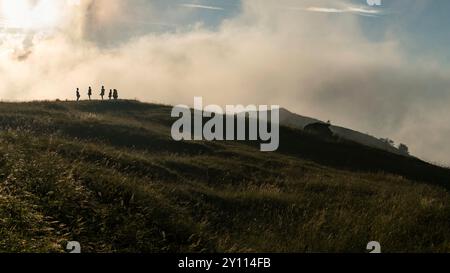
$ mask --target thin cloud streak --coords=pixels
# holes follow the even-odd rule
[[[346,9],[350,12],[355,12],[367,14],[379,14],[380,12],[379,10],[369,9],[362,8],[356,7],[349,7]]]
[[[354,7],[350,6],[345,8],[336,8],[324,7],[320,7],[310,6],[312,7],[302,8],[290,8],[288,9],[296,10],[300,10],[309,12],[328,13],[340,13],[355,14],[365,16],[376,16],[381,14],[382,13],[378,10],[372,9],[367,9],[359,7]]]
[[[211,6],[195,4],[180,4],[180,6],[188,8],[194,8],[201,9],[214,10],[219,11],[224,10],[224,8],[215,6]]]
[[[345,11],[343,10],[334,8],[316,7],[309,7],[301,10],[303,10],[313,12],[331,13],[341,13]]]

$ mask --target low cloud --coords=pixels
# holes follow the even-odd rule
[[[89,85],[97,89],[102,85],[120,90],[122,97],[174,104],[192,104],[193,96],[203,96],[207,104],[278,104],[298,113],[316,117],[381,137],[389,137],[409,145],[413,153],[432,161],[450,163],[450,147],[445,146],[450,135],[448,86],[450,86],[450,73],[433,59],[411,59],[400,42],[391,36],[378,43],[368,40],[359,26],[357,16],[332,16],[325,12],[304,12],[301,16],[296,12],[273,8],[273,6],[295,6],[296,1],[244,1],[240,15],[225,20],[217,30],[212,31],[200,25],[191,25],[171,31],[124,36],[123,30],[145,21],[159,23],[163,18],[147,16],[156,13],[156,8],[145,1],[129,1],[136,6],[126,5],[124,1],[108,0],[98,1],[82,1],[82,5],[72,9],[70,19],[53,35],[33,38],[32,53],[18,61],[3,43],[0,58],[0,98],[13,100],[72,98],[77,87],[85,94]],[[305,7],[326,6],[326,1],[305,1]],[[169,16],[184,17],[188,9],[180,7]]]

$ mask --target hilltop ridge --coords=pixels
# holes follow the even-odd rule
[[[367,242],[374,240],[382,241],[384,252],[409,251],[448,252],[450,248],[449,197],[450,170],[432,165],[415,158],[395,154],[347,141],[330,141],[291,127],[281,127],[280,150],[275,153],[261,153],[254,142],[174,142],[169,135],[174,119],[170,117],[171,106],[142,103],[137,101],[87,102],[71,102],[0,103],[0,246],[0,251],[39,252],[62,252],[67,241],[78,240],[86,252],[364,252]]]

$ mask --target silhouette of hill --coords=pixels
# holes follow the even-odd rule
[[[352,141],[360,144],[398,154],[403,154],[399,149],[380,139],[372,136],[349,129],[343,127],[331,125],[330,128],[334,133],[338,137],[343,139]],[[308,125],[313,123],[324,122],[313,118],[311,118],[302,116],[291,112],[283,108],[280,111],[280,123],[285,126],[287,126],[299,129],[304,129]]]
[[[449,196],[450,170],[432,165],[415,158],[385,151],[340,138],[325,139],[295,128],[314,119],[293,117],[285,113],[281,123],[291,122],[297,125],[280,128],[280,149],[274,153],[261,153],[256,142],[174,142],[169,135],[174,119],[169,116],[173,107],[130,101],[54,102],[0,103],[0,250],[7,252],[63,252],[67,241],[79,241],[84,252],[364,252],[369,241],[381,241],[384,252],[448,252],[450,248]]]
[[[296,114],[293,113],[284,108],[280,108],[280,124],[291,127],[303,130],[307,125],[315,123],[322,122],[320,120],[308,117],[306,117]]]

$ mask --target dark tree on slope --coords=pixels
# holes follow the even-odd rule
[[[393,147],[395,147],[395,142],[392,140],[388,138],[381,138],[380,140]]]
[[[409,155],[410,153],[409,154],[409,149],[407,145],[403,144],[400,144],[398,148],[398,149],[402,154]]]

